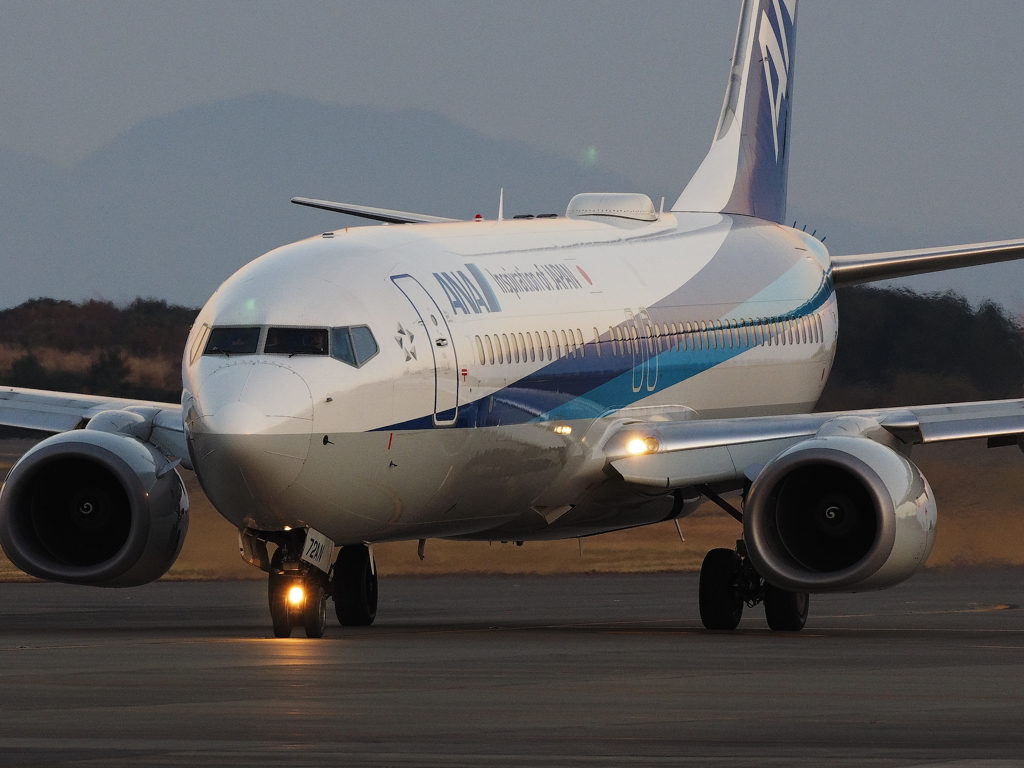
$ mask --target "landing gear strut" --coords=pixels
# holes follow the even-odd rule
[[[747,555],[744,541],[739,540],[736,551],[722,548],[711,550],[704,559],[700,573],[699,590],[699,608],[702,622],[708,630],[734,630],[738,625],[745,605],[750,608],[763,601],[769,627],[776,631],[800,631],[805,625],[809,607],[809,596],[805,593],[790,592],[770,585],[756,572]]]

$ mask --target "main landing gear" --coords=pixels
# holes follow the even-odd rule
[[[805,593],[790,592],[770,585],[756,572],[747,555],[744,541],[739,540],[736,551],[722,548],[711,550],[704,559],[700,573],[699,590],[699,608],[702,622],[708,630],[734,630],[738,625],[745,605],[751,608],[763,601],[769,627],[776,631],[800,631],[805,625],[809,607],[809,596]]]
[[[372,624],[376,615],[378,596],[378,580],[371,553],[365,545],[342,547],[334,564],[332,583],[336,617],[339,623],[344,626],[368,626]]]
[[[337,619],[342,626],[368,626],[374,621],[377,605],[377,575],[369,549],[363,545],[341,547],[329,576],[307,562],[298,559],[301,554],[301,543],[297,550],[286,543],[280,544],[271,561],[268,585],[268,596],[274,635],[280,638],[290,637],[294,627],[302,626],[308,638],[321,638],[325,633],[328,597],[333,597]]]

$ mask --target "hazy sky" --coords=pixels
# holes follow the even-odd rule
[[[144,119],[193,105],[271,89],[333,103],[432,109],[486,135],[516,141],[578,159],[592,146],[599,164],[632,180],[639,191],[673,200],[704,155],[720,110],[739,7],[738,0],[651,2],[136,2],[34,2],[0,2],[0,145],[70,166],[121,132]],[[799,11],[789,217],[822,229],[836,253],[1024,236],[1024,128],[1024,62],[1019,54],[1024,12],[1021,1],[803,0]],[[1011,264],[905,281],[924,290],[958,285],[974,300],[990,295],[1024,312],[1024,267]]]

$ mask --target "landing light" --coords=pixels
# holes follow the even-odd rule
[[[289,602],[293,605],[299,605],[303,602],[304,594],[302,587],[298,586],[294,586],[289,591],[288,596]]]
[[[559,425],[554,428],[555,434],[564,435],[570,435],[572,431],[571,426],[565,425]]]
[[[629,452],[634,455],[641,455],[649,453],[653,453],[657,451],[659,446],[658,442],[654,437],[644,438],[637,437],[629,441],[626,447]]]

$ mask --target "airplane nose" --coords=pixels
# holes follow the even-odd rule
[[[225,366],[212,373],[201,385],[196,398],[209,430],[217,433],[246,435],[309,432],[312,418],[312,404],[310,392],[305,382],[294,370],[279,364],[260,362],[242,362]]]
[[[291,485],[301,472],[310,447],[313,408],[310,390],[301,376],[285,365],[249,360],[229,362],[209,375],[198,388],[189,427],[196,467],[207,493],[218,508],[240,524],[259,513],[264,522],[274,507],[274,497]]]

